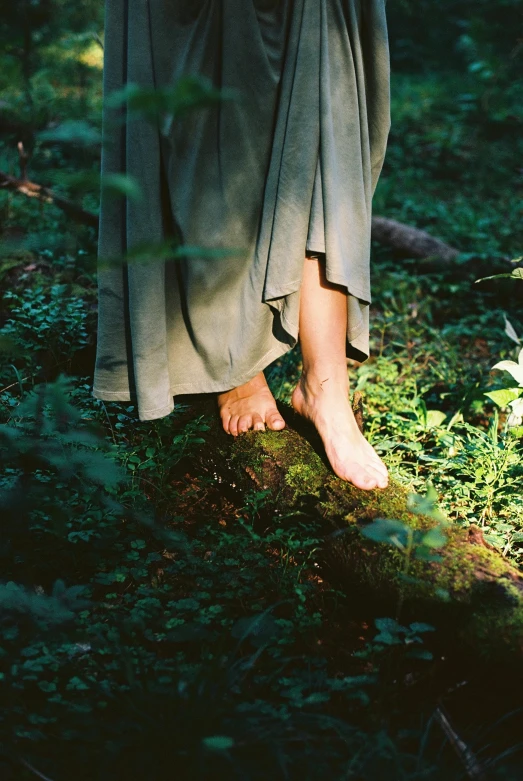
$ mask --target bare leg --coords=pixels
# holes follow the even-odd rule
[[[276,406],[275,400],[267,384],[264,374],[260,372],[254,379],[230,391],[218,395],[218,404],[223,426],[226,432],[235,436],[251,429],[259,431],[264,430],[266,425],[273,430],[280,430],[285,427],[285,423]]]
[[[299,332],[303,361],[303,373],[292,395],[292,406],[315,425],[323,441],[327,456],[335,473],[340,477],[363,489],[385,488],[388,483],[387,469],[372,447],[360,433],[349,402],[349,385],[346,358],[347,298],[346,289],[329,283],[326,279],[323,262],[314,258],[306,258],[304,266],[304,273],[301,291]]]

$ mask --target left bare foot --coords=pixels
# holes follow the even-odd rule
[[[266,425],[272,430],[282,430],[285,426],[285,422],[277,408],[275,400],[267,384],[264,374],[261,372],[250,381],[234,389],[218,395],[218,404],[223,427],[226,432],[236,436],[249,430],[264,431]]]

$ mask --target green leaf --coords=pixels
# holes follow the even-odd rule
[[[440,427],[446,419],[446,414],[441,411],[437,410],[427,410],[426,417],[426,428],[428,429]]]
[[[507,389],[502,389],[485,393],[484,395],[491,399],[492,401],[502,409],[508,406],[510,402],[520,397],[523,392],[523,390],[518,388],[509,388]]]
[[[412,532],[409,526],[399,521],[388,519],[377,519],[361,529],[361,533],[366,537],[376,542],[391,544],[401,549],[407,548]]]
[[[422,633],[431,632],[435,631],[435,627],[429,624],[421,622],[414,622],[409,625],[409,629],[415,633]]]
[[[47,693],[51,693],[57,691],[57,687],[55,683],[46,681],[39,681],[38,686],[43,692]]]
[[[0,354],[10,355],[8,356],[16,357],[22,354],[23,352],[21,347],[15,340],[12,336],[5,334],[0,334]]]
[[[210,750],[217,751],[225,751],[230,749],[234,747],[235,743],[234,739],[228,736],[223,736],[218,735],[214,736],[210,736],[203,739],[202,742],[205,747]]]
[[[67,691],[85,691],[89,690],[89,686],[77,676],[73,676],[69,681],[66,687]]]
[[[523,267],[519,267],[508,273],[504,273],[490,276],[476,280],[476,283],[496,279],[505,278],[509,278],[523,280]],[[519,263],[523,261],[523,256],[514,259],[510,262],[515,263]]]
[[[419,544],[414,552],[414,556],[416,560],[428,562],[439,563],[443,561],[442,555],[434,554],[430,548]]]
[[[437,506],[438,494],[432,485],[428,483],[426,494],[422,496],[413,493],[409,494],[407,504],[410,511],[416,514],[429,516],[443,524],[446,520],[444,515]]]
[[[217,90],[208,79],[197,76],[186,76],[172,85],[157,89],[143,88],[135,83],[127,83],[122,90],[112,93],[106,100],[107,106],[111,108],[120,108],[125,106],[128,117],[144,117],[150,120],[154,120],[163,115],[164,120],[162,131],[164,135],[170,134],[173,121],[193,110],[215,105],[221,102],[235,99],[237,95],[233,90]]]
[[[429,548],[440,548],[444,547],[447,542],[447,537],[439,526],[436,526],[428,531],[426,534],[424,534],[421,540],[421,544]]]
[[[429,651],[425,649],[413,649],[406,654],[407,657],[417,659],[429,661],[433,660],[433,654]]]
[[[503,370],[508,371],[521,386],[523,386],[523,348],[519,353],[517,363],[513,361],[507,360],[502,361],[496,364],[491,368],[494,370]]]
[[[505,332],[508,337],[514,342],[519,345],[521,341],[517,333],[512,325],[505,315]]]
[[[187,245],[178,245],[172,241],[153,243],[148,242],[136,245],[124,255],[100,258],[100,269],[113,268],[121,268],[123,264],[138,263],[168,262],[192,258],[218,260],[244,255],[246,251],[240,248],[223,248],[203,247]]]
[[[101,187],[104,192],[114,197],[124,197],[134,202],[139,202],[143,200],[143,193],[138,180],[128,174],[116,173],[104,175],[101,180]]]
[[[67,143],[82,146],[98,146],[101,142],[101,136],[99,131],[83,120],[67,120],[56,127],[39,133],[38,137],[41,142],[48,142]]]
[[[396,645],[402,642],[398,635],[394,635],[389,632],[381,632],[375,636],[373,640],[374,643],[380,643],[384,645]]]
[[[374,621],[376,628],[381,631],[385,631],[393,633],[406,632],[406,628],[402,626],[394,619],[387,617],[383,618],[376,618]]]
[[[303,701],[302,705],[309,705],[318,704],[330,701],[330,694],[326,692],[314,692],[306,697]]]

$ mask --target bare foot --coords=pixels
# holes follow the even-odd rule
[[[264,374],[260,372],[254,379],[232,390],[218,395],[218,405],[224,430],[234,436],[252,429],[256,431],[264,431],[266,425],[273,430],[282,430],[285,426],[285,422],[277,408],[275,400],[267,384]]]
[[[321,436],[329,462],[336,475],[362,489],[386,488],[388,484],[388,473],[385,465],[359,430],[349,401],[348,386],[344,380],[326,379],[319,381],[309,380],[302,376],[293,393],[292,404],[295,410],[313,423]]]

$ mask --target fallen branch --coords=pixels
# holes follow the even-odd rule
[[[441,241],[418,229],[390,219],[376,216],[372,218],[372,239],[380,243],[389,246],[407,256],[418,258],[429,258],[436,257],[445,264],[452,262],[459,254],[457,250]],[[60,209],[75,221],[95,228],[99,227],[97,215],[82,208],[73,202],[57,194],[49,188],[31,181],[26,176],[26,170],[28,158],[20,141],[18,147],[20,159],[21,177],[17,178],[0,171],[0,187],[30,197],[37,198],[41,203],[53,204]]]
[[[389,218],[374,216],[372,220],[372,240],[389,247],[404,256],[429,261],[423,268],[427,271],[434,267],[448,266],[456,260],[459,254],[458,250],[424,231]],[[98,216],[94,213],[84,209],[75,203],[57,194],[49,188],[31,181],[24,177],[28,158],[19,142],[20,163],[22,174],[20,179],[0,171],[0,187],[30,197],[36,198],[43,203],[52,204],[60,209],[76,222],[98,229]],[[497,258],[505,264],[511,261],[507,258]]]
[[[236,438],[225,435],[218,425],[212,424],[205,446],[198,457],[200,466],[226,483],[247,490],[267,491],[267,515],[275,525],[282,522],[277,519],[302,512],[315,517],[325,525],[325,541],[319,559],[328,578],[339,585],[355,599],[380,606],[381,614],[393,615],[398,604],[402,604],[402,620],[430,620],[438,629],[438,639],[451,653],[459,646],[471,659],[520,665],[523,655],[523,576],[498,551],[487,545],[479,528],[451,524],[443,529],[448,541],[431,559],[414,558],[406,579],[404,554],[392,545],[372,542],[361,533],[365,525],[380,518],[397,520],[414,530],[426,531],[438,525],[433,518],[408,511],[408,490],[393,481],[386,490],[363,491],[335,477],[325,461],[325,455],[317,438],[290,410],[283,410],[289,426],[282,432],[248,433]]]
[[[389,246],[408,257],[421,259],[430,258],[437,258],[440,263],[449,264],[456,260],[460,252],[451,246],[421,230],[394,220],[378,216],[372,218],[372,239],[381,244]]]
[[[98,228],[98,219],[97,215],[84,209],[75,203],[57,194],[50,189],[44,186],[23,178],[19,179],[3,172],[0,172],[0,188],[19,193],[31,198],[35,198],[39,201],[46,204],[53,204],[60,209],[72,219],[76,222]]]

